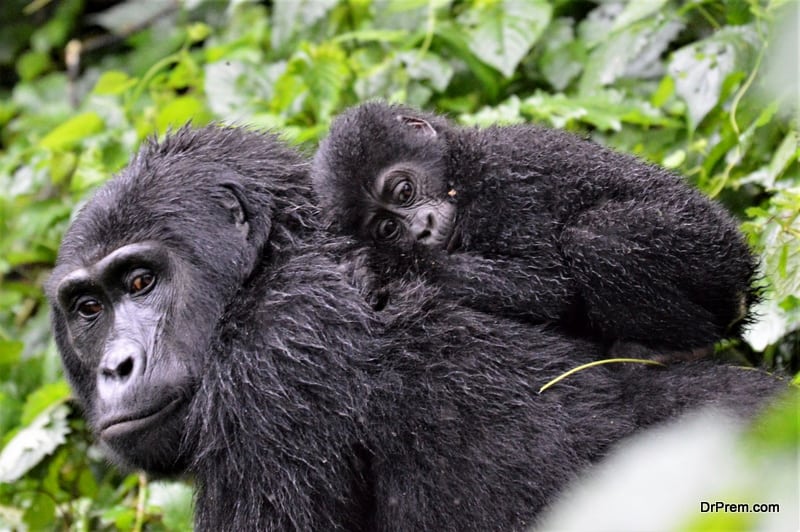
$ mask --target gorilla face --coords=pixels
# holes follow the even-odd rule
[[[447,248],[453,234],[456,210],[454,202],[450,201],[445,185],[442,180],[422,166],[410,161],[392,166],[378,175],[366,195],[368,206],[361,227],[362,237],[372,239],[378,244],[409,243],[416,242],[429,247]]]
[[[191,351],[205,346],[192,347],[184,341],[174,302],[188,301],[191,297],[177,280],[189,276],[189,265],[185,265],[163,245],[150,241],[122,246],[96,261],[68,272],[55,286],[54,304],[66,327],[66,338],[75,357],[71,367],[79,367],[90,374],[82,378],[92,380],[93,393],[89,403],[88,417],[102,444],[116,460],[132,466],[166,474],[185,467],[184,452],[180,451],[185,413],[193,392],[199,357]]]
[[[184,472],[192,457],[194,442],[185,436],[186,415],[210,355],[220,318],[252,271],[268,235],[270,207],[252,194],[245,199],[245,188],[250,186],[233,166],[220,161],[226,154],[220,149],[209,155],[191,152],[211,130],[192,135],[180,133],[158,148],[145,149],[139,160],[99,191],[78,215],[62,241],[57,265],[46,287],[51,304],[55,334],[67,374],[95,434],[111,459],[127,468],[136,468],[163,475]],[[225,131],[212,134],[224,137]]]

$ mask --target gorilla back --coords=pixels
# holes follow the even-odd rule
[[[591,368],[537,396],[538,387],[577,364],[597,358],[596,347],[540,328],[505,321],[441,300],[435,288],[421,283],[398,284],[390,311],[375,315],[358,287],[363,270],[361,251],[316,229],[305,161],[274,138],[237,129],[209,128],[181,131],[159,144],[151,143],[82,209],[64,238],[56,267],[47,286],[56,338],[69,379],[97,438],[115,463],[161,475],[193,474],[197,485],[196,524],[200,530],[500,530],[524,528],[563,485],[624,435],[703,403],[719,404],[748,415],[782,385],[770,376],[702,362],[677,366],[668,370]]]

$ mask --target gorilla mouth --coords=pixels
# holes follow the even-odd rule
[[[113,438],[117,438],[133,432],[144,430],[170,418],[186,401],[184,397],[177,397],[166,403],[161,403],[151,408],[133,412],[128,412],[124,414],[113,417],[98,424],[98,433],[101,438],[107,440]]]

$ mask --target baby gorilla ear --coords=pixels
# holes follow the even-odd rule
[[[423,119],[416,117],[399,115],[395,118],[401,123],[419,131],[430,138],[434,138],[437,136],[437,132],[429,122]]]
[[[242,201],[241,196],[233,186],[223,186],[222,193],[220,200],[221,204],[229,211],[232,221],[245,239],[249,234],[250,229],[247,217],[245,206]]]

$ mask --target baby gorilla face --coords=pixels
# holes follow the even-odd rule
[[[361,228],[362,236],[383,244],[418,243],[431,247],[448,248],[452,240],[456,211],[455,205],[441,179],[427,172],[415,164],[400,163],[385,170],[375,179],[367,195],[368,204]]]

